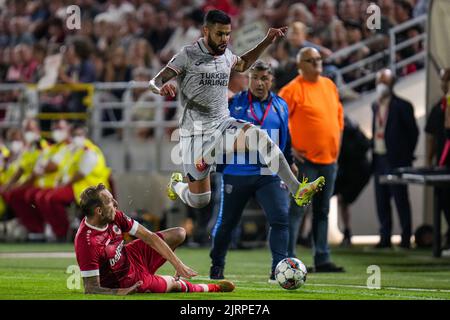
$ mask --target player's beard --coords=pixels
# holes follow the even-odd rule
[[[220,49],[218,45],[208,36],[207,41],[208,45],[212,50],[215,55],[220,55],[224,54],[227,46],[226,45],[224,49]]]

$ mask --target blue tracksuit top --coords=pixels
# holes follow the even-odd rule
[[[229,101],[230,116],[239,119],[246,121],[258,126],[269,134],[273,141],[277,143],[284,154],[289,164],[293,162],[291,150],[291,140],[288,125],[288,111],[287,102],[273,92],[269,92],[268,98],[261,102],[254,96],[249,96],[249,91],[245,90],[233,96]],[[228,164],[222,165],[217,169],[225,174],[246,176],[250,175],[260,175],[262,164],[257,153],[253,158],[258,160],[258,164],[249,164],[249,153],[244,154],[242,153],[234,156],[234,164]],[[268,105],[270,105],[270,109],[266,110]],[[249,103],[252,99],[252,105]]]

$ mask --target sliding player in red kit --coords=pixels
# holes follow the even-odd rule
[[[212,284],[193,284],[180,278],[190,278],[198,274],[183,263],[172,251],[185,240],[185,230],[181,228],[173,228],[154,233],[150,231],[118,210],[118,203],[102,183],[88,188],[80,195],[80,205],[85,217],[81,222],[75,240],[75,251],[77,260],[80,267],[86,293],[113,294],[124,295],[136,292],[150,292],[154,293],[177,292],[229,292],[234,290],[234,283],[225,280]],[[176,271],[176,276],[162,276],[154,274],[158,268],[163,265],[166,260],[172,264]],[[126,232],[138,238],[130,243],[125,244],[122,235]]]

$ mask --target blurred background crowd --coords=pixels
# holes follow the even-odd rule
[[[102,82],[111,82],[148,79],[180,49],[200,37],[204,12],[213,7],[227,12],[232,18],[234,31],[254,21],[262,21],[271,27],[290,26],[286,39],[271,47],[269,54],[272,66],[278,70],[275,87],[279,88],[296,75],[296,69],[291,67],[298,50],[305,46],[313,46],[319,49],[326,63],[328,73],[333,75],[333,68],[349,65],[388,46],[387,35],[390,28],[425,13],[427,0],[380,0],[376,2],[381,11],[381,25],[379,29],[372,30],[367,27],[368,7],[371,2],[366,0],[321,0],[317,1],[235,0],[207,1],[197,0],[60,0],[2,0],[0,6],[0,82],[35,82],[41,79],[45,57],[57,53],[64,53],[59,81]],[[81,10],[81,29],[69,30],[66,24],[67,8],[71,5],[77,5]],[[422,50],[420,43],[406,48],[398,53],[404,58]],[[397,40],[401,42],[420,33],[417,27],[412,27],[404,32]],[[412,63],[399,71],[402,75],[412,72],[422,66]],[[366,70],[359,70],[345,77],[344,82],[360,77]],[[360,50],[347,55],[344,49],[354,44],[361,45]],[[125,99],[124,90],[118,90],[111,93],[116,99]]]

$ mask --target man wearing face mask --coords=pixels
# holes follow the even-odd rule
[[[49,147],[47,141],[40,136],[40,130],[37,120],[30,118],[28,118],[23,121],[22,129],[24,140],[23,150],[18,159],[18,167],[8,182],[4,185],[3,185],[1,190],[6,202],[11,206],[11,203],[13,195],[23,193],[25,189],[30,186],[30,176],[32,175],[33,169],[41,153]],[[18,146],[14,148],[19,148]]]
[[[9,151],[7,152],[2,151],[2,168],[0,178],[0,189],[8,183],[15,173],[19,167],[19,162],[18,160],[20,155],[24,150],[25,145],[23,135],[21,130],[17,128],[12,128],[7,131],[6,145],[10,148],[5,147]]]
[[[0,187],[1,188],[9,182],[11,178],[17,170],[19,166],[19,162],[18,160],[19,156],[23,150],[24,146],[23,136],[21,130],[16,128],[12,128],[7,131],[6,143],[1,145],[1,154]],[[0,218],[5,221],[14,216],[7,214],[12,213],[9,209],[3,197],[2,192],[0,192]]]
[[[222,199],[217,220],[212,232],[213,241],[210,255],[212,262],[210,273],[210,279],[223,279],[226,253],[231,241],[232,232],[239,222],[244,208],[249,200],[254,197],[263,209],[270,226],[269,237],[269,243],[272,255],[271,271],[268,282],[276,282],[274,272],[275,268],[279,261],[287,257],[287,249],[289,232],[288,227],[289,194],[286,186],[279,177],[272,174],[263,174],[263,170],[267,170],[262,164],[252,160],[252,154],[235,155],[233,163],[223,166]],[[230,101],[230,113],[232,117],[250,122],[266,131],[279,146],[294,173],[297,173],[297,168],[292,159],[290,136],[288,126],[288,110],[286,102],[281,98],[270,91],[273,81],[272,70],[268,64],[259,60],[250,68],[249,79],[249,89],[236,94]],[[255,161],[258,157],[254,155]]]
[[[11,197],[11,206],[19,219],[29,232],[28,236],[30,241],[39,241],[44,240],[44,234],[45,222],[36,205],[39,200],[46,192],[55,188],[64,168],[64,164],[68,161],[71,155],[69,145],[71,141],[70,134],[70,124],[65,120],[58,120],[52,124],[52,138],[55,143],[41,153],[33,169],[33,172],[25,183],[28,187],[20,193],[14,193]]]
[[[407,185],[394,185],[380,184],[380,175],[388,174],[395,168],[412,166],[419,133],[415,118],[412,104],[394,94],[393,89],[395,77],[392,71],[388,69],[382,69],[376,75],[376,90],[377,100],[372,104],[373,118],[372,124],[373,142],[373,162],[375,190],[378,217],[380,224],[380,241],[375,248],[391,248],[392,218],[390,199],[394,198],[402,230],[400,247],[407,249],[410,248],[411,227],[411,211]]]
[[[300,74],[280,90],[279,95],[287,102],[289,109],[289,126],[292,137],[293,154],[299,171],[298,179],[305,178],[313,180],[320,176],[324,176],[327,183],[321,192],[314,196],[312,203],[312,229],[314,248],[314,266],[308,269],[312,272],[343,272],[345,268],[335,265],[332,261],[327,239],[328,229],[328,217],[331,195],[332,197],[337,171],[337,165],[344,126],[343,108],[341,104],[336,86],[329,78],[322,76],[322,58],[320,54],[315,48],[307,47],[301,49],[297,55],[297,66]],[[300,225],[305,213],[303,208],[299,208],[291,204],[290,212],[288,256],[295,256],[295,251]]]
[[[85,188],[102,183],[109,189],[110,168],[107,167],[105,158],[99,147],[86,137],[87,129],[82,125],[77,124],[73,126],[72,135],[72,142],[70,146],[70,156],[64,164],[57,187],[49,190],[41,194],[36,197],[36,204],[37,208],[42,215],[46,223],[50,225],[58,241],[66,241],[69,229],[69,222],[66,210],[67,206],[74,202],[79,205],[80,195]]]

